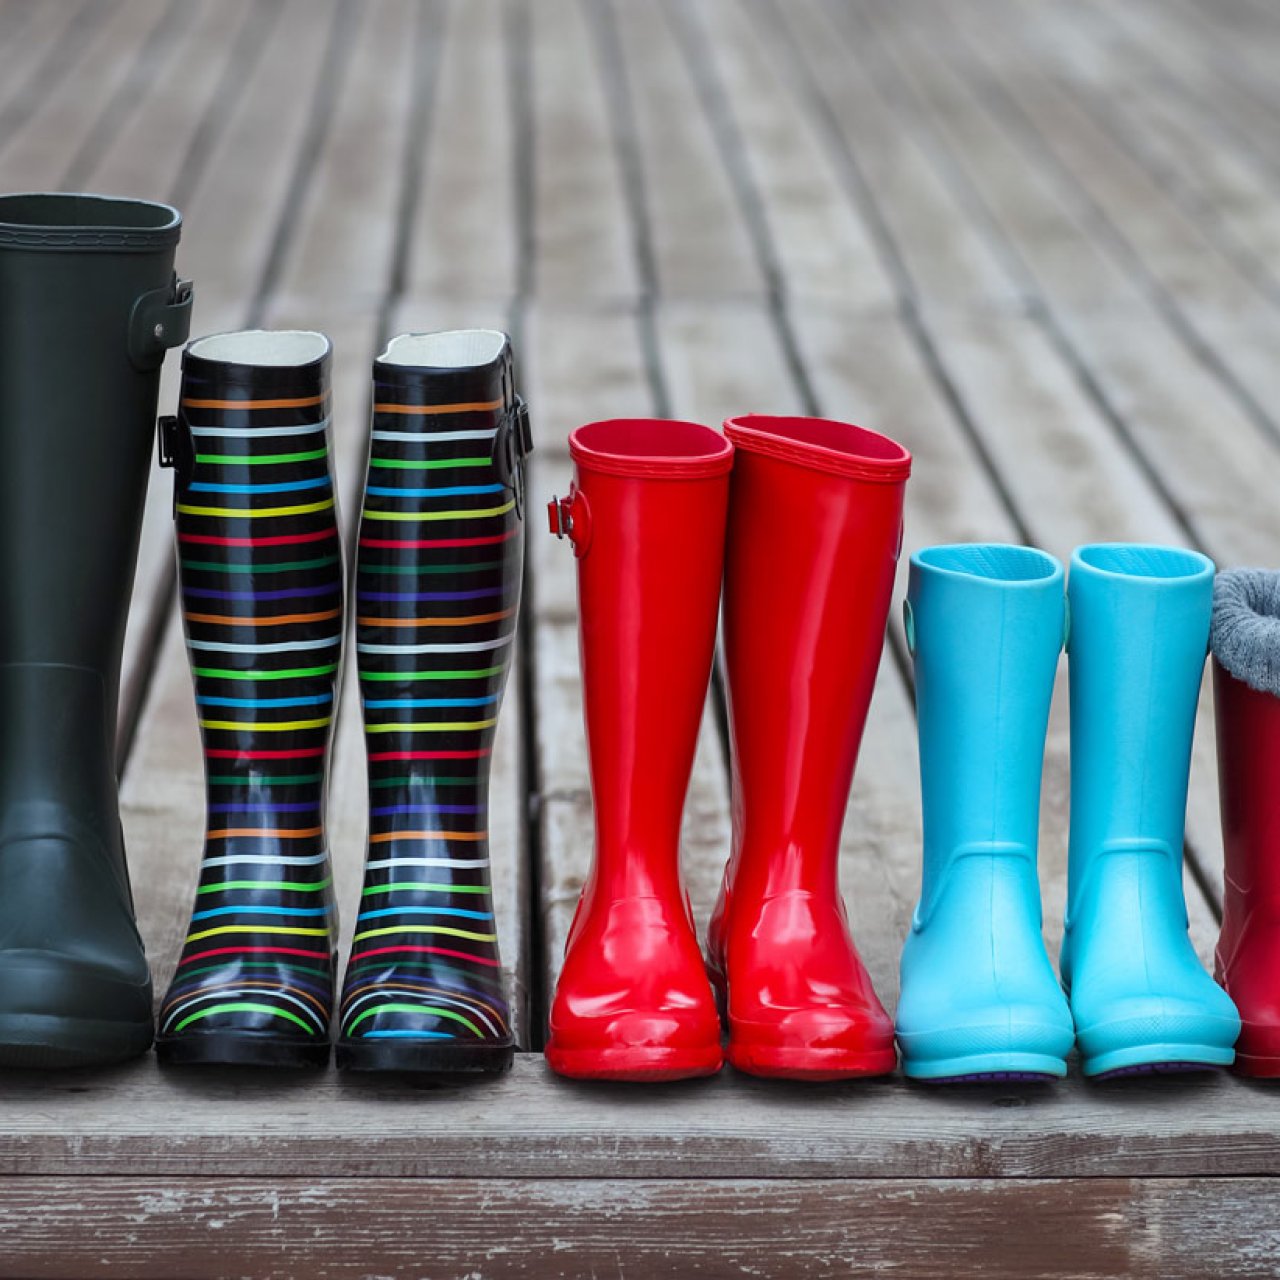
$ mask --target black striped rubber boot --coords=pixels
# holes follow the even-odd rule
[[[475,330],[397,337],[376,362],[372,442],[357,558],[357,647],[369,769],[370,835],[362,895],[340,1011],[337,1065],[357,1070],[439,1072],[503,1070],[512,1062],[514,1044],[502,974],[490,880],[488,793],[490,757],[516,630],[523,562],[523,460],[529,449],[527,417],[514,393],[510,342],[498,332]]]
[[[166,424],[173,443],[166,456],[177,469],[176,523],[182,608],[205,758],[208,824],[196,900],[177,970],[160,1012],[156,1049],[162,1062],[296,1067],[325,1065],[329,1058],[337,924],[325,825],[326,782],[343,636],[343,569],[329,446],[329,340],[319,333],[250,331],[199,338],[184,351],[180,417]]]
[[[114,745],[122,650],[150,465],[160,366],[167,348],[186,340],[191,288],[172,276],[181,218],[171,207],[139,201],[78,194],[0,196],[0,1065],[51,1068],[106,1063],[145,1052],[153,1035],[150,973],[135,923],[118,808]]]

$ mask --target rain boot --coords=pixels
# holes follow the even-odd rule
[[[337,1065],[358,1071],[500,1072],[513,1062],[514,1042],[500,958],[490,874],[488,801],[491,752],[515,640],[523,564],[523,459],[530,449],[527,415],[515,394],[511,342],[498,331],[472,330],[397,336],[375,363],[372,440],[357,557],[357,649],[368,759],[370,834],[360,906],[341,1004]]]
[[[1205,556],[1187,550],[1132,544],[1096,544],[1077,548],[1072,557],[1070,583],[1071,817],[1068,900],[1060,973],[1069,992],[1083,1071],[1088,1077],[1230,1065],[1241,1022],[1231,1000],[1203,969],[1190,942],[1182,870],[1185,810],[1196,709],[1210,632],[1214,566]]]
[[[1046,953],[1037,865],[1039,802],[1047,725],[1064,628],[1063,569],[1051,555],[1023,546],[978,544],[930,547],[912,556],[905,619],[915,670],[924,836],[922,889],[902,955],[897,1030],[906,1076],[926,1081],[1038,1079],[1064,1076],[1074,1036],[1070,1011]]]
[[[903,495],[911,463],[909,452],[890,439],[848,424],[819,419],[751,415],[727,421],[724,428],[735,449],[726,547],[724,618],[733,776],[733,845],[708,935],[709,969],[725,1001],[729,1034],[727,1060],[739,1070],[764,1076],[824,1079],[888,1073],[896,1064],[892,1027],[853,944],[838,880],[840,836],[860,742],[880,659],[902,533]]]
[[[119,816],[114,753],[121,656],[149,472],[160,366],[167,348],[186,340],[191,288],[172,274],[181,217],[166,205],[105,197],[47,194],[0,196],[0,645],[0,1065],[51,1068],[110,1062],[143,1053],[153,1038],[149,969],[136,928]]]
[[[1235,1070],[1247,1076],[1280,1077],[1280,572],[1242,568],[1221,573],[1216,577],[1211,635],[1222,824],[1225,850],[1225,893],[1223,922],[1216,952],[1216,974],[1240,1012],[1243,1027],[1236,1048]]]
[[[168,439],[164,459],[177,467],[175,513],[182,609],[205,761],[207,822],[198,889],[182,954],[159,1016],[157,1052],[162,1062],[296,1067],[325,1065],[329,1057],[337,922],[325,828],[326,783],[343,633],[342,562],[329,447],[329,342],[321,333],[250,331],[202,337],[184,351],[180,415],[161,424]]]
[[[552,530],[570,538],[577,558],[582,679],[596,834],[592,864],[574,916],[551,1010],[547,1062],[557,1073],[582,1079],[659,1080],[714,1074],[722,1065],[719,1017],[699,948],[680,868],[681,819],[711,675],[723,563],[732,447],[717,431],[687,422],[624,418],[582,426],[569,437],[576,478],[568,498],[551,503]]]

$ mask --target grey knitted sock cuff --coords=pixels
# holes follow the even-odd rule
[[[1255,690],[1280,696],[1280,571],[1255,568],[1239,568],[1218,573],[1215,580],[1210,642],[1212,653],[1226,671]]]

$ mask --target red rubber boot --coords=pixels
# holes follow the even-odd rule
[[[1247,1076],[1280,1077],[1280,573],[1247,569],[1217,574],[1211,639],[1222,823],[1225,849],[1225,890],[1223,923],[1216,951],[1216,977],[1239,1008],[1243,1027],[1236,1048],[1235,1070]]]
[[[727,992],[728,1060],[740,1070],[762,1076],[827,1079],[888,1073],[896,1066],[893,1028],[853,944],[838,883],[838,848],[854,767],[879,662],[901,538],[903,494],[911,463],[909,452],[890,439],[848,424],[818,419],[752,416],[727,421],[725,431],[735,448],[724,592],[724,626],[733,750],[734,844],[710,930],[709,961],[714,980]]]
[[[594,860],[573,921],[551,1012],[547,1062],[559,1074],[580,1078],[658,1080],[713,1074],[722,1064],[720,1021],[699,950],[679,862],[680,824],[712,667],[723,559],[732,447],[719,433],[698,424],[656,420],[614,420],[582,426],[569,437],[577,474],[568,499],[551,503],[552,530],[571,539],[578,562],[581,664],[596,832]]]

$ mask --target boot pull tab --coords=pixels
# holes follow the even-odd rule
[[[548,503],[549,531],[561,539],[568,538],[573,546],[575,557],[581,558],[589,549],[591,538],[591,523],[590,510],[584,494],[573,484],[566,498],[553,497]]]
[[[524,516],[524,460],[532,452],[533,446],[528,408],[522,397],[514,396],[510,410],[504,417],[495,434],[491,457],[491,462],[501,483],[513,492],[517,516]]]
[[[192,283],[174,276],[169,286],[143,294],[135,301],[129,321],[128,352],[131,363],[141,371],[154,370],[162,364],[166,350],[185,343],[189,335],[193,295]]]
[[[178,495],[186,490],[192,479],[195,467],[195,449],[190,427],[180,409],[179,415],[165,415],[157,418],[159,463],[161,467],[175,470],[174,500],[176,505]]]

